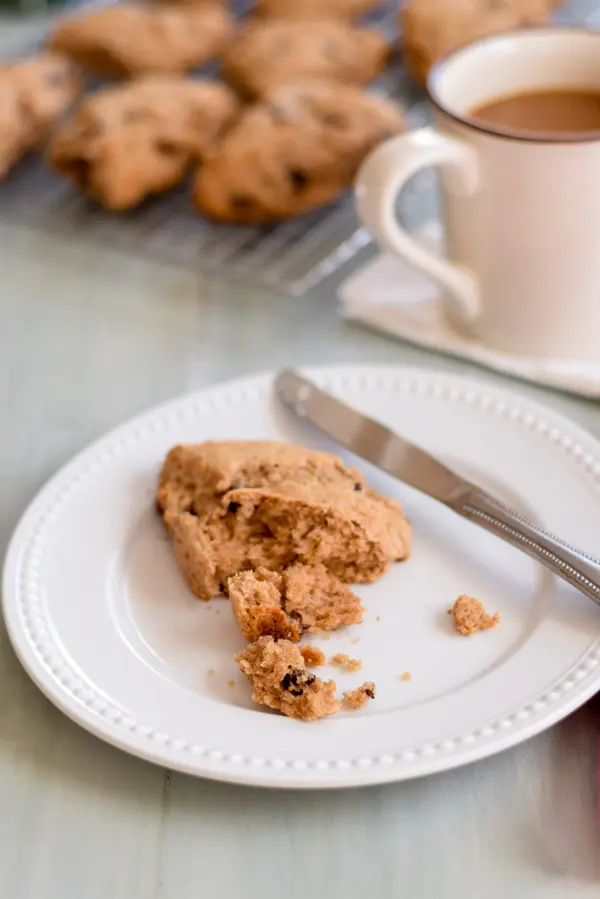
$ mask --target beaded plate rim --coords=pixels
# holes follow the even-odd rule
[[[3,608],[9,636],[20,661],[42,692],[71,719],[110,744],[148,760],[190,774],[252,785],[300,788],[355,786],[407,779],[461,765],[493,754],[529,738],[572,712],[600,689],[600,635],[572,667],[537,698],[499,718],[441,741],[415,745],[395,753],[326,759],[288,760],[224,752],[216,747],[191,744],[135,719],[72,668],[52,634],[52,625],[41,602],[38,578],[47,533],[81,485],[127,448],[172,424],[225,405],[231,406],[268,395],[273,375],[268,373],[208,387],[158,406],[108,433],[72,459],[43,487],[25,512],[12,537],[6,557],[3,578]],[[384,366],[303,368],[303,372],[334,392],[345,388],[395,390],[473,406],[482,414],[499,416],[531,432],[577,463],[597,490],[600,510],[600,442],[568,419],[523,397],[487,384],[431,370]]]

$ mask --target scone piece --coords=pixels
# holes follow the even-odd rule
[[[356,711],[362,709],[367,703],[375,698],[376,694],[375,684],[372,682],[366,682],[359,687],[351,691],[344,692],[343,695],[342,705],[345,710]]]
[[[74,119],[56,133],[49,149],[49,160],[53,167],[72,182],[76,187],[108,209],[116,211],[133,208],[146,197],[169,190],[183,180],[193,160],[205,157],[238,111],[238,101],[225,85],[166,76],[150,76],[90,95],[80,106]]]
[[[0,178],[4,177],[15,163],[29,151],[42,145],[47,138],[52,128],[76,98],[81,88],[81,80],[75,66],[65,57],[52,53],[42,53],[35,56],[5,65],[0,67]]]
[[[270,635],[277,639],[283,638],[298,642],[303,633],[318,633],[361,622],[364,612],[359,599],[348,587],[328,572],[323,565],[306,565],[295,563],[280,574],[260,568],[256,571],[244,571],[229,579],[227,588],[236,621],[246,639],[251,642],[263,635]]]
[[[344,583],[375,581],[383,575],[393,562],[409,556],[411,531],[400,505],[368,488],[362,475],[331,454],[275,442],[239,442],[231,441],[179,446],[169,452],[161,474],[157,504],[172,538],[181,569],[192,591],[203,600],[225,591],[227,579],[241,570],[264,568],[279,572],[294,565],[324,566],[329,573]],[[301,576],[287,575],[292,602],[302,593]]]
[[[318,667],[326,664],[326,657],[322,650],[309,644],[300,647],[300,651],[307,667]]]
[[[218,56],[231,38],[233,26],[231,18],[225,7],[218,3],[208,2],[196,5],[135,5],[124,2],[115,4],[77,16],[65,19],[58,25],[49,38],[49,46],[75,60],[88,70],[107,77],[130,77],[153,73],[183,73]]]
[[[258,21],[232,41],[223,58],[223,77],[243,94],[252,97],[260,97],[283,84],[296,81],[300,78],[313,77],[331,79],[347,84],[364,84],[376,78],[384,68],[388,54],[388,46],[380,34],[374,30],[354,27],[344,22],[316,20],[299,21],[279,20]]]
[[[444,0],[413,0],[401,6],[400,23],[403,33],[403,56],[406,67],[419,82],[424,83],[430,68],[438,59],[455,49],[474,40],[522,26],[538,25],[546,21],[548,13],[563,0],[503,0],[497,3],[486,0],[453,0],[452,4]]]
[[[299,641],[301,634],[299,624],[284,611],[281,592],[282,584],[282,575],[260,568],[256,571],[243,571],[230,578],[227,585],[227,592],[231,602],[233,614],[237,624],[247,642],[254,642],[262,636],[269,635],[276,639],[286,639],[295,643]]]
[[[335,695],[336,683],[332,680],[325,682],[309,671],[298,647],[286,640],[275,641],[271,636],[263,636],[235,657],[240,669],[252,683],[254,701],[276,710],[289,717],[309,721],[329,716],[337,712],[340,704]]]
[[[276,18],[309,18],[313,17],[330,18],[352,21],[381,5],[382,0],[258,0],[252,11],[261,16]]]
[[[278,87],[261,102],[243,112],[214,155],[198,173],[194,193],[197,208],[210,218],[234,223],[255,224],[286,219],[330,203],[351,186],[360,164],[370,151],[384,139],[401,131],[403,127],[403,116],[395,104],[356,88],[332,82],[312,80]]]
[[[449,610],[449,614],[453,616],[455,621],[456,629],[459,633],[465,636],[471,636],[483,630],[491,629],[499,623],[500,617],[498,611],[491,617],[486,611],[482,602],[479,600],[466,595],[461,595],[456,601],[453,607]]]

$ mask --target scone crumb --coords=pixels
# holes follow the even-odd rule
[[[235,682],[234,680],[230,680],[229,682],[228,680],[228,687],[232,688],[235,686]]]
[[[321,639],[324,640],[328,640],[330,639],[330,635],[328,634],[323,634],[322,636],[321,634]]]
[[[208,669],[207,675],[211,677],[214,676],[215,672],[215,670],[211,668],[212,669]]]
[[[275,640],[270,636],[262,636],[235,657],[240,669],[249,678],[253,689],[252,696],[254,701],[276,710],[289,717],[309,721],[335,714],[340,709],[340,703],[336,696],[337,684],[332,680],[325,682],[308,670],[298,646],[287,640]]]
[[[326,661],[325,654],[319,649],[311,645],[306,645],[299,648],[305,663],[309,667],[316,667],[324,665]]]
[[[351,640],[352,645],[353,644],[356,644],[360,642],[360,637],[356,637]]]
[[[486,611],[481,601],[464,594],[459,596],[454,605],[447,613],[454,617],[456,629],[459,633],[465,636],[470,636],[482,631],[495,627],[500,622],[500,617],[498,611],[491,617]]]
[[[412,675],[410,671],[404,671],[400,677],[401,680],[407,682],[411,680],[412,679]]]
[[[343,668],[348,671],[359,671],[362,667],[362,661],[358,659],[352,659],[346,654],[342,653],[338,653],[331,657],[330,662],[333,665]]]
[[[381,620],[380,616],[377,616],[376,619],[377,622],[381,621]]]
[[[354,690],[343,693],[343,699],[342,704],[344,709],[353,711],[362,709],[370,700],[375,699],[376,691],[375,684],[372,682],[366,682]]]

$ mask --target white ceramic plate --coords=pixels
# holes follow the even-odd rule
[[[186,589],[153,505],[155,485],[163,457],[172,444],[213,438],[274,439],[327,447],[322,438],[278,407],[271,395],[271,377],[265,376],[218,386],[169,403],[125,425],[80,454],[45,487],[22,518],[10,547],[4,572],[4,611],[13,646],[35,682],[60,709],[91,732],[124,750],[172,768],[207,777],[263,786],[337,787],[406,779],[470,762],[522,741],[573,711],[600,687],[600,609],[518,552],[393,479],[363,465],[375,486],[403,502],[415,529],[412,560],[397,566],[379,583],[358,588],[367,610],[363,624],[313,641],[330,655],[342,650],[363,660],[363,672],[326,671],[346,690],[369,678],[377,683],[377,698],[365,709],[307,725],[254,707],[249,686],[231,658],[243,645],[224,598],[200,603]],[[532,518],[593,554],[600,534],[600,444],[569,421],[520,397],[439,373],[393,368],[331,368],[306,371],[322,385],[413,439]],[[501,626],[468,639],[455,634],[446,610],[462,592],[481,597],[489,611],[501,613]]]

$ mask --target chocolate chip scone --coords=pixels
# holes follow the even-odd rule
[[[309,18],[313,17],[328,18],[333,18],[350,21],[358,19],[366,13],[380,6],[383,0],[257,0],[253,12],[263,16],[277,18]]]
[[[364,612],[359,599],[348,587],[328,572],[324,565],[307,565],[296,563],[285,569],[281,574],[260,568],[255,571],[242,571],[228,580],[227,592],[231,601],[234,617],[245,638],[250,642],[266,635],[298,642],[304,633],[318,633],[361,622]]]
[[[121,210],[132,208],[148,196],[168,191],[183,179],[193,161],[203,157],[210,151],[238,110],[238,102],[232,92],[224,85],[169,76],[154,75],[90,95],[80,106],[74,119],[56,133],[49,149],[49,159],[53,167],[72,182],[76,187],[108,209]]]
[[[51,53],[43,53],[36,56],[5,65],[0,68],[0,178],[4,177],[13,165],[29,151],[42,145],[48,137],[51,129],[75,100],[81,89],[81,80],[75,66],[67,58]]]
[[[403,6],[400,13],[400,22],[403,33],[403,58],[408,69],[417,80],[423,84],[432,65],[440,58],[451,51],[471,41],[518,27],[536,25],[545,22],[550,11],[563,0],[453,0],[452,4],[444,0],[413,0]]]
[[[155,5],[141,6],[119,3],[78,16],[65,19],[56,28],[49,38],[50,47],[67,55],[89,70],[106,77],[130,77],[153,73],[183,73],[204,63],[220,54],[232,36],[232,20],[226,8],[218,3],[208,2],[198,5]]]
[[[156,502],[173,540],[176,555],[189,587],[202,600],[226,591],[227,578],[243,570],[264,568],[281,573],[292,565],[322,566],[342,583],[376,581],[395,562],[409,557],[411,531],[400,505],[368,488],[361,473],[345,466],[336,456],[286,444],[259,442],[218,442],[176,447],[166,456]],[[297,594],[303,589],[301,583],[296,585]]]
[[[251,97],[259,97],[280,85],[307,77],[330,78],[343,83],[360,85],[372,80],[383,70],[388,54],[388,46],[380,34],[374,30],[354,27],[344,22],[315,20],[299,21],[266,20],[256,23],[232,41],[223,58],[223,77],[241,92]]]
[[[237,223],[261,223],[289,218],[330,203],[351,186],[359,166],[368,153],[384,139],[403,130],[403,118],[399,109],[391,102],[352,87],[325,81],[309,80],[276,88],[260,103],[248,108],[236,122],[219,147],[219,152],[209,159],[197,175],[194,191],[195,202],[200,211],[212,219]]]
[[[341,706],[335,695],[336,683],[332,680],[325,682],[309,671],[298,647],[286,640],[275,641],[271,636],[262,636],[235,657],[240,669],[247,676],[253,687],[253,701],[276,710],[289,717],[308,721],[312,721],[335,714]]]

